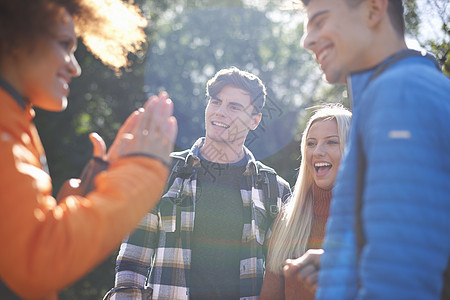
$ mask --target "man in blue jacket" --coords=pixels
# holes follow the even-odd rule
[[[353,107],[353,120],[351,133],[334,192],[318,280],[317,299],[438,299],[445,296],[444,274],[448,268],[450,245],[450,82],[428,55],[407,49],[404,39],[403,5],[401,0],[302,0],[307,14],[302,45],[313,54],[329,83],[347,83]],[[287,277],[311,260],[316,261],[320,255],[313,253],[287,265],[285,273]],[[303,275],[313,272],[313,268],[303,268]],[[307,277],[311,282],[315,277]]]

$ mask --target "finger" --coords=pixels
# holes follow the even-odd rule
[[[309,263],[309,257],[305,255],[302,256],[296,259],[291,260],[290,264],[295,268],[298,269],[305,265]]]
[[[283,268],[283,273],[285,277],[290,277],[294,275],[298,270],[299,266],[295,264],[294,265],[294,260],[288,259],[287,259]]]
[[[167,122],[166,137],[171,145],[169,146],[173,147],[173,145],[175,142],[177,136],[178,128],[177,121],[175,117],[174,116],[170,116]]]
[[[119,130],[115,138],[113,143],[109,149],[105,157],[105,160],[112,162],[116,160],[121,154],[125,146],[129,139],[130,135],[132,136],[133,129],[136,128],[138,122],[143,112],[142,108],[131,113]]]
[[[283,274],[284,278],[291,278],[293,273],[290,267],[291,266],[286,265],[284,266],[283,267]]]
[[[167,121],[167,127],[166,131],[161,133],[165,136],[163,137],[162,143],[164,146],[163,154],[159,156],[168,166],[170,163],[171,159],[169,155],[173,150],[177,133],[177,122],[175,118],[176,117],[171,116]]]
[[[310,276],[316,272],[317,272],[317,270],[315,266],[311,264],[309,264],[307,265],[302,267],[297,274],[297,276],[298,276],[303,280],[307,279]]]
[[[169,94],[165,91],[163,91],[159,93],[158,97],[164,100],[168,99],[169,98]]]
[[[318,278],[318,273],[314,273],[303,281],[301,282],[305,283],[302,285],[309,290],[314,294],[315,294],[317,288]]]
[[[173,102],[170,100],[172,99],[167,98],[163,104],[163,109],[161,115],[162,119],[159,126],[159,129],[162,135],[166,133],[166,129],[169,123],[168,120],[172,115],[173,113]]]
[[[144,110],[141,108],[130,114],[130,115],[123,124],[119,130],[117,134],[118,137],[124,134],[128,133],[132,133],[133,131],[136,127],[139,122],[140,119]]]
[[[315,271],[317,272],[315,272],[309,276],[308,275],[307,282],[311,285],[317,285],[318,281],[318,278],[319,272]]]
[[[320,264],[320,260],[322,255],[324,252],[324,250],[322,249],[309,249],[307,252],[316,266],[318,266]]]
[[[158,99],[164,102],[165,100],[169,98],[169,96],[167,92],[165,91],[161,91],[157,96],[155,95],[151,96],[146,102],[143,107],[145,109],[147,109],[150,104],[154,99]]]
[[[92,133],[90,133],[89,136],[91,142],[93,146],[93,155],[94,157],[98,157],[103,159],[106,154],[106,145],[104,141],[101,137],[101,136],[94,132]]]
[[[133,134],[137,136],[143,135],[147,135],[151,132],[150,131],[148,124],[150,121],[155,115],[155,108],[159,100],[158,96],[155,95],[151,95],[153,96],[149,97],[145,104],[139,110],[142,114],[137,122],[137,124],[135,128],[133,128]]]
[[[145,112],[146,114],[146,121],[141,125],[145,126],[141,129],[144,130],[148,130],[148,132],[157,133],[160,129],[161,124],[166,122],[167,118],[163,116],[164,111],[165,111],[163,107],[166,100],[164,99],[160,99],[159,97],[155,97],[150,103],[148,108],[147,108]]]
[[[120,157],[126,153],[130,143],[132,143],[132,142],[134,138],[133,134],[129,133],[124,133],[119,136],[116,137],[119,139],[117,145],[116,143],[116,148],[115,148],[113,153],[111,159],[115,159],[114,160]]]

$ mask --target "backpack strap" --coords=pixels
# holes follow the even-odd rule
[[[175,179],[180,172],[181,171],[183,171],[184,163],[186,158],[189,153],[189,149],[186,150],[178,152],[173,152],[169,155],[172,159],[172,160],[170,164],[170,172],[165,189],[164,190],[163,195],[165,194],[173,183]]]
[[[366,242],[363,225],[362,215],[363,205],[363,200],[364,186],[366,170],[366,159],[362,147],[361,142],[362,141],[358,140],[358,146],[359,150],[358,157],[357,169],[356,178],[355,203],[355,222],[354,227],[356,238],[357,251],[358,263],[359,263],[362,250]]]
[[[183,151],[177,152],[173,152],[169,155],[172,159],[170,165],[170,173],[164,190],[162,195],[166,194],[169,189],[172,185],[176,178],[181,173],[185,173],[187,167],[185,162],[190,150],[188,149]],[[141,298],[143,299],[151,299],[152,294],[153,290],[150,286],[150,279],[153,269],[154,263],[152,263],[150,268],[149,268],[143,290],[143,295],[148,298]],[[176,227],[178,229],[180,225],[180,216],[177,216],[182,213],[180,209],[177,204],[176,208],[177,212]],[[159,206],[160,202],[159,201],[154,209],[159,212]],[[157,240],[159,240],[159,229],[157,232]],[[152,260],[155,258],[153,256]],[[153,254],[156,255],[156,252]]]
[[[279,212],[278,198],[279,190],[278,182],[277,178],[277,174],[275,170],[265,165],[258,161],[257,160],[258,174],[258,183],[263,185],[264,198],[264,202],[265,208],[268,213],[269,220],[268,224],[271,224],[272,222],[277,216]]]
[[[439,63],[434,56],[428,53],[415,50],[411,49],[406,49],[392,56],[390,60],[378,66],[374,71],[369,80],[369,82],[373,80],[380,75],[388,68],[392,65],[401,60],[407,57],[415,56],[416,57],[425,57],[432,61],[437,69],[442,72],[441,68]]]
[[[169,155],[172,159],[170,165],[169,164],[170,171],[165,188],[162,195],[166,194],[169,189],[175,180],[175,178],[181,174],[188,173],[189,166],[185,163],[187,157],[189,153],[189,149],[183,151],[177,152],[173,152]],[[103,299],[103,300],[107,300],[116,293],[125,291],[129,290],[133,290],[140,291],[143,300],[151,299],[152,297],[153,290],[150,286],[150,277],[152,273],[154,264],[152,263],[150,268],[148,270],[145,282],[144,287],[124,286],[114,287],[107,292]],[[153,209],[154,213],[155,212],[159,211],[159,202]],[[159,240],[159,231],[158,229],[156,239]],[[177,215],[179,212],[179,208],[177,205]],[[177,216],[177,227],[178,225],[179,219]]]
[[[193,172],[193,168],[190,162],[186,162],[186,158],[188,157],[190,151],[189,149],[179,152],[174,152],[169,155],[172,159],[170,166],[170,173],[163,195],[166,194],[169,189],[172,185],[175,180],[175,178],[180,176],[184,178],[191,176]],[[181,230],[181,208],[177,203],[176,208],[176,230],[175,232],[178,238]],[[182,194],[182,189],[179,193]],[[156,208],[159,209],[159,207]]]

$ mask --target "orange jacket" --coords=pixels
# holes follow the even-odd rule
[[[110,165],[108,169],[95,177],[96,189],[85,197],[77,196],[68,196],[57,204],[52,194],[52,185],[50,176],[44,171],[41,163],[45,157],[42,145],[33,122],[34,111],[28,104],[24,110],[7,92],[0,88],[0,277],[13,291],[22,297],[31,299],[56,298],[56,292],[77,280],[98,264],[118,246],[120,242],[138,223],[141,219],[159,200],[168,175],[168,169],[158,160],[142,157],[133,157],[123,158]]]

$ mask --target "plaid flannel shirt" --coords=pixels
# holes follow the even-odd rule
[[[177,175],[169,189],[163,196],[158,206],[146,215],[132,234],[123,241],[117,259],[115,285],[115,292],[111,294],[111,299],[147,299],[143,295],[143,289],[147,285],[153,290],[151,299],[189,299],[189,274],[191,258],[191,252],[190,245],[194,229],[195,211],[195,202],[197,190],[196,172],[194,167],[193,173],[185,175],[181,174]],[[248,161],[246,169],[242,177],[240,192],[242,197],[244,218],[240,256],[240,299],[258,299],[263,280],[265,255],[273,221],[266,212],[264,202],[264,193],[262,188],[257,182],[258,164],[250,151],[245,147],[245,154]],[[278,184],[277,208],[290,196],[291,192],[288,182],[276,175]],[[198,160],[198,152],[204,140],[200,138],[190,150],[184,162],[191,164],[192,160]]]

